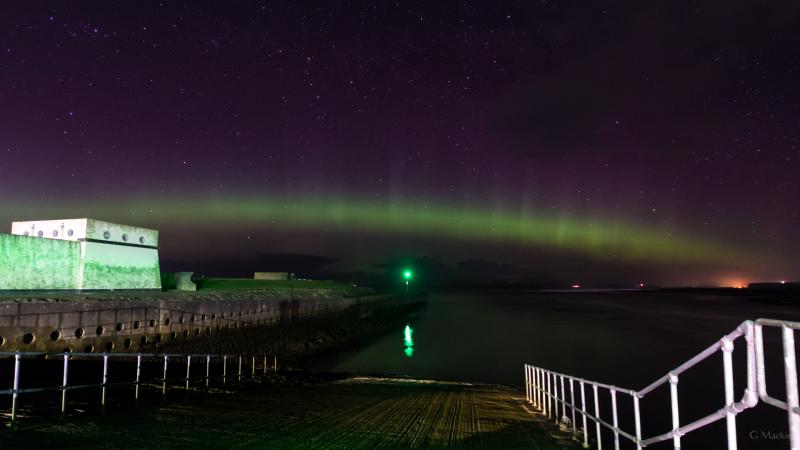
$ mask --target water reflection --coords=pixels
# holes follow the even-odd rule
[[[413,339],[413,330],[410,325],[406,325],[404,332],[404,342],[405,346],[404,353],[408,358],[412,358],[414,353],[414,347],[413,349],[414,344]]]

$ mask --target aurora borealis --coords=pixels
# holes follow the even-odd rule
[[[261,253],[306,253],[336,258],[347,270],[373,267],[391,258],[481,259],[549,272],[565,282],[583,280],[631,285],[644,280],[667,285],[732,283],[800,278],[800,189],[796,177],[800,162],[800,92],[797,88],[799,9],[789,1],[757,6],[744,3],[579,5],[521,2],[406,2],[400,3],[340,2],[317,6],[247,1],[231,5],[213,2],[26,4],[13,5],[0,21],[0,224],[13,220],[86,216],[160,229],[164,258],[208,260],[223,256],[248,258]]]

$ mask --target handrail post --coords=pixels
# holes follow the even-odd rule
[[[238,381],[241,381],[242,377],[242,357],[240,354],[238,357]]]
[[[641,439],[641,418],[640,413],[639,396],[637,391],[633,396],[634,409],[635,423],[635,433],[636,440],[637,450],[642,450]]]
[[[21,356],[19,352],[16,352],[14,356],[14,375],[12,391],[12,409],[11,418],[12,422],[16,420],[17,405],[17,401],[19,393],[20,363],[20,358]]]
[[[782,329],[784,361],[785,381],[786,386],[788,423],[789,427],[790,447],[794,449],[800,448],[800,417],[794,410],[798,408],[800,401],[798,394],[798,386],[794,334],[793,329],[783,324]]]
[[[612,405],[612,420],[614,436],[614,446],[615,450],[619,450],[619,433],[618,424],[617,401],[616,392],[615,388],[610,390]]]
[[[738,444],[736,434],[736,419],[735,415],[730,409],[734,402],[734,384],[732,360],[732,353],[734,349],[734,345],[732,341],[724,336],[721,341],[721,347],[723,359],[724,382],[726,413],[726,421],[728,450],[737,450]]]
[[[546,413],[548,418],[550,418],[552,413],[552,404],[551,381],[551,375],[548,370],[545,374],[547,385],[547,411]]]
[[[541,376],[541,368],[535,368],[534,377],[536,380],[537,387],[535,393],[536,396],[538,409],[544,413],[545,410],[543,403],[544,398],[542,394],[543,384],[543,380]]]
[[[103,356],[103,373],[102,377],[101,400],[101,406],[105,408],[106,400],[107,379],[108,371],[108,353],[104,351]]]
[[[209,386],[210,370],[210,359],[211,359],[210,355],[206,355],[206,369],[205,382],[205,386],[208,387]]]
[[[255,379],[255,368],[256,370],[255,356],[252,356],[252,361],[251,374],[251,378]]]
[[[569,380],[570,394],[571,416],[572,426],[573,438],[577,433],[576,426],[575,419],[576,421],[575,406],[574,385],[572,377]]]
[[[680,450],[680,438],[679,429],[680,425],[679,414],[678,391],[678,376],[671,372],[669,375],[672,420],[673,432],[673,445],[675,450]]]
[[[529,403],[531,402],[530,395],[530,391],[529,368],[527,364],[524,364],[523,369],[524,367],[524,380],[526,397],[526,401]]]
[[[66,403],[68,376],[69,354],[65,352],[63,356],[64,361],[63,366],[62,384],[61,389],[62,389],[61,404],[61,414],[64,414],[66,410]]]
[[[163,368],[162,387],[162,397],[166,397],[166,382],[167,378],[168,362],[168,355],[164,354],[163,356],[164,360]]]
[[[601,431],[599,406],[598,387],[596,384],[592,384],[593,391],[594,397],[594,406],[595,416],[597,420],[595,420],[596,431],[597,443],[597,450],[601,450],[602,448]]]
[[[564,377],[562,374],[560,377],[561,391],[562,407],[561,411],[562,411],[560,419],[562,419],[567,416],[566,415],[566,399],[565,394]]]
[[[137,353],[136,373],[135,386],[135,401],[138,402],[139,394],[140,383],[141,367],[142,357],[141,353]]]
[[[190,384],[190,375],[191,359],[191,355],[187,355],[186,375],[185,386],[185,390],[188,392]]]
[[[267,372],[267,357],[265,354],[263,357],[263,376],[266,376]]]
[[[556,425],[558,425],[560,420],[559,411],[558,383],[558,377],[553,373],[553,381],[554,403],[554,420]]]
[[[228,355],[224,355],[223,358],[223,384],[226,384],[227,380],[227,363]]]
[[[585,392],[585,385],[584,381],[580,381],[581,403],[582,418],[583,428],[583,447],[588,449],[589,445],[588,440],[587,417],[586,411]]]

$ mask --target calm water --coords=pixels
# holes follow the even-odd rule
[[[478,292],[431,294],[427,307],[408,319],[406,326],[345,356],[335,369],[346,372],[395,375],[423,378],[522,385],[522,365],[526,362],[570,374],[633,389],[640,389],[713,343],[744,320],[764,317],[800,321],[800,308],[790,304],[770,303],[711,293],[682,293],[626,292],[590,293]],[[723,405],[722,358],[717,355],[682,377],[680,382],[681,422],[685,423],[711,413]],[[786,430],[785,414],[761,402],[757,407],[742,414],[739,421],[740,448],[789,448],[785,440],[751,439],[751,433],[765,431],[779,433]],[[669,408],[668,389],[662,388],[657,394],[643,401],[644,435],[648,437],[669,430]],[[684,437],[684,448],[724,448],[724,422],[718,422],[710,430]],[[769,356],[767,365],[771,391],[783,396],[779,342],[769,343],[778,351]],[[737,401],[744,389],[744,341],[739,340],[735,351],[736,391]],[[620,399],[620,415],[624,418],[632,407]],[[601,416],[610,417],[604,411],[610,400],[601,394]],[[620,423],[623,429],[632,430],[634,421],[625,419]],[[709,435],[723,440],[709,440]]]

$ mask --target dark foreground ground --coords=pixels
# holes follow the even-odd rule
[[[169,403],[162,406],[114,411],[105,415],[79,416],[48,420],[29,418],[15,430],[0,431],[0,448],[285,448],[309,449],[364,448],[505,448],[548,449],[577,448],[568,442],[556,440],[542,418],[529,412],[521,393],[508,387],[395,379],[365,378],[347,378],[306,384],[301,386],[247,387],[240,392],[211,394]]]

